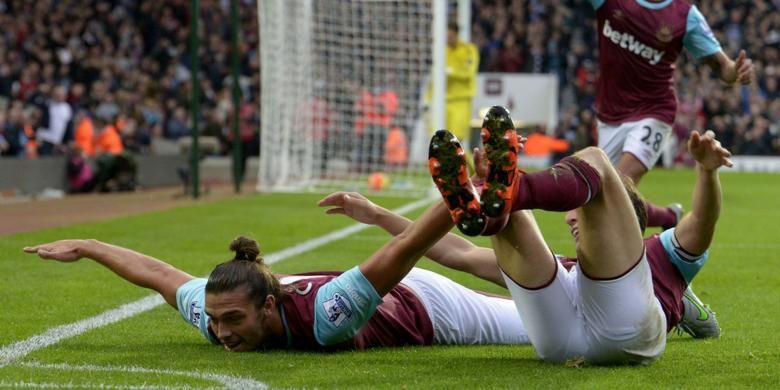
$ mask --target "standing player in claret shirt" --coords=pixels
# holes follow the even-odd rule
[[[754,74],[752,62],[742,49],[735,62],[725,54],[697,7],[683,0],[589,0],[596,11],[599,45],[599,66],[600,74],[597,85],[598,146],[604,150],[619,172],[628,176],[636,183],[655,165],[672,131],[677,105],[673,79],[676,61],[684,48],[702,63],[707,64],[721,80],[728,84],[750,84]],[[700,313],[692,318],[707,319],[682,327],[694,337],[718,337],[720,332],[713,315],[689,289],[686,293],[687,307]],[[677,225],[681,213],[681,206],[662,207],[646,202],[649,226],[660,226],[666,229]]]
[[[664,0],[660,1],[638,0],[625,1],[611,0],[589,0],[596,11],[598,24],[600,76],[598,80],[596,101],[598,122],[599,147],[604,150],[620,172],[630,177],[638,184],[644,174],[655,165],[672,130],[677,106],[677,100],[673,82],[675,63],[684,48],[703,63],[709,65],[720,79],[729,84],[749,84],[753,76],[753,66],[743,50],[734,62],[722,50],[701,13],[696,7],[683,0]],[[671,227],[678,221],[675,212],[648,204],[649,226]]]

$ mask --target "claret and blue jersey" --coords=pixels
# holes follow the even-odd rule
[[[684,47],[694,58],[700,58],[718,53],[722,49],[700,11],[688,2],[679,0],[652,1],[642,0],[589,0],[597,14],[598,26],[600,75],[597,88],[598,119],[605,123],[616,124],[648,118],[654,118],[672,125],[676,111],[676,97],[673,84],[673,74],[676,61]]]
[[[280,312],[287,337],[287,347],[293,349],[360,349],[378,346],[423,345],[432,343],[433,327],[424,306],[415,294],[402,285],[396,287],[382,299],[357,266],[347,272],[292,275],[280,279],[281,283],[292,286],[281,301]],[[177,290],[177,307],[184,320],[197,328],[202,335],[212,343],[220,343],[209,329],[209,317],[204,311],[206,278],[197,278],[186,283]]]

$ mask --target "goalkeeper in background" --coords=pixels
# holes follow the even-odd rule
[[[474,44],[460,40],[458,36],[459,27],[456,22],[448,22],[446,57],[447,65],[446,72],[447,76],[446,83],[446,128],[460,139],[469,141],[472,107],[472,100],[476,92],[476,76],[479,64],[479,52]],[[428,99],[430,101],[433,89],[429,88]]]

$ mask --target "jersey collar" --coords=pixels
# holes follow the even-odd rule
[[[644,0],[636,0],[638,4],[645,8],[657,10],[657,9],[661,9],[669,5],[674,1],[672,0],[667,0],[658,2],[654,1]]]

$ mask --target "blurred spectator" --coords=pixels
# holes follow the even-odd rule
[[[3,156],[33,157],[38,154],[29,147],[39,146],[41,156],[62,152],[69,141],[86,147],[90,119],[112,122],[125,150],[135,153],[151,153],[152,137],[178,138],[190,134],[188,111],[191,90],[190,57],[188,46],[189,2],[180,0],[160,1],[147,0],[113,1],[64,0],[53,2],[30,2],[22,0],[0,0],[0,88],[0,111],[5,119],[2,129]],[[210,118],[212,110],[217,109],[218,97],[229,91],[230,50],[229,17],[224,1],[205,1],[201,4],[204,37],[200,52],[203,118]],[[241,1],[240,5],[241,25],[241,87],[246,101],[258,102],[259,80],[257,5],[252,1]]]
[[[94,148],[95,154],[99,156],[103,154],[119,155],[124,152],[124,146],[116,126],[115,123],[107,122],[97,117],[94,121],[94,128],[97,129],[95,137]]]
[[[72,110],[70,106],[66,101],[66,89],[62,86],[58,86],[53,89],[51,99],[48,103],[45,108],[48,120],[46,126],[38,130],[37,136],[40,143],[38,147],[38,152],[40,156],[55,154],[60,154],[65,151],[62,147],[66,131],[71,122],[72,114]]]
[[[405,131],[400,127],[394,125],[389,132],[384,147],[384,163],[391,167],[398,168],[405,167],[408,161],[409,147],[408,142],[408,138]]]
[[[541,127],[528,134],[524,149],[524,154],[535,157],[549,157],[556,153],[568,152],[570,148],[570,144],[567,140],[555,138],[547,135],[543,128]]]
[[[187,124],[188,116],[186,110],[180,107],[176,107],[173,112],[173,114],[168,120],[166,127],[166,138],[174,139],[175,140],[185,136],[190,136],[191,130]]]
[[[95,134],[93,120],[84,112],[80,112],[76,114],[75,122],[74,141],[75,145],[84,156],[89,157],[95,157],[95,152],[94,140]]]
[[[95,176],[91,166],[87,160],[87,156],[84,151],[75,146],[68,154],[66,169],[66,173],[68,181],[68,193],[83,193],[90,192],[93,188],[95,184]]]

